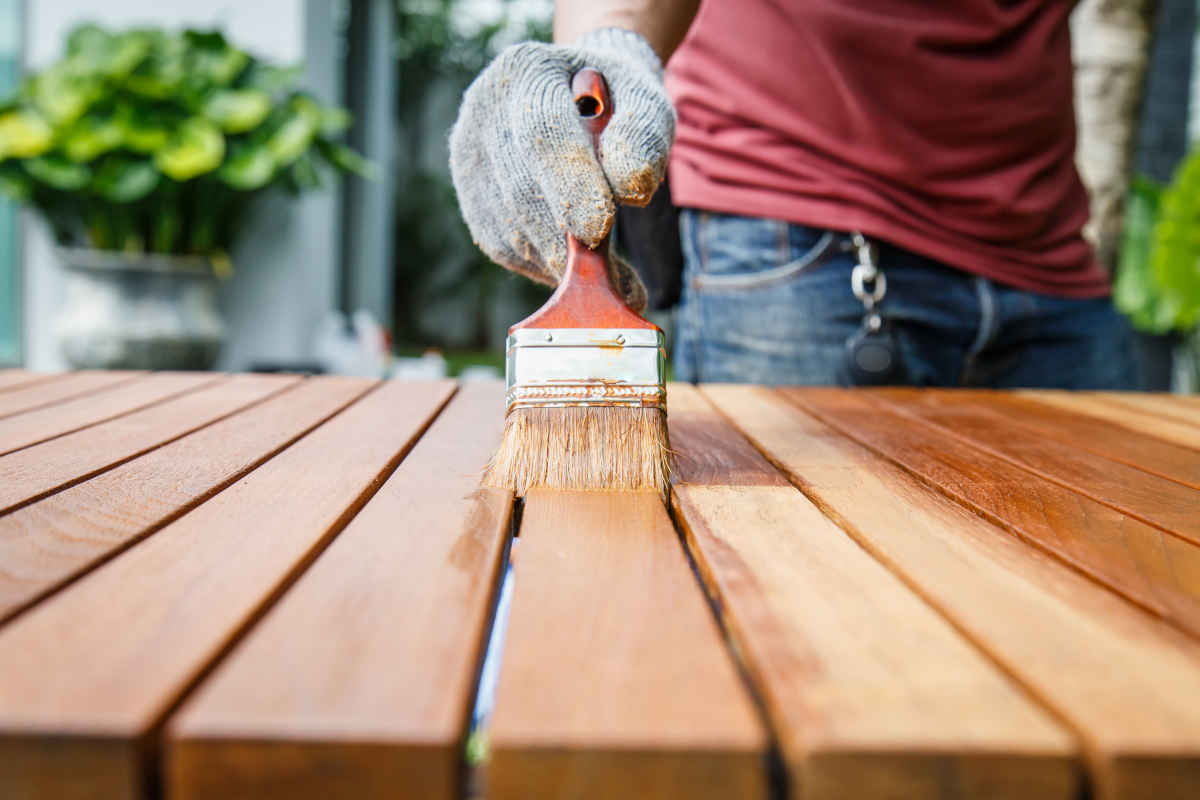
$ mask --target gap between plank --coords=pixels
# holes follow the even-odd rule
[[[815,492],[793,477],[790,471],[768,451],[760,447],[755,439],[745,435],[740,425],[706,394],[701,393],[707,403],[723,418],[793,486],[866,553],[892,574],[949,625],[966,642],[976,649],[1009,680],[1016,689],[1073,736],[1080,745],[1080,751],[1087,768],[1081,772],[1080,800],[1089,800],[1096,795],[1093,776],[1101,773],[1103,760],[1095,750],[1089,737],[1044,694],[1021,679],[992,648],[981,642],[915,580],[910,578],[886,553],[877,548],[847,519]],[[776,396],[835,433],[890,464],[890,460],[860,442],[782,395]],[[992,526],[987,518],[968,508],[968,512]],[[775,738],[774,729],[767,727],[773,743]],[[745,672],[739,657],[736,662],[740,671]],[[753,694],[756,704],[759,700],[757,694]]]
[[[344,411],[381,385],[377,384],[361,394],[349,400],[273,450],[266,453],[243,469],[172,512],[137,535],[107,551],[79,571],[0,616],[0,626],[8,624],[23,613],[57,593],[201,505],[285,450],[316,429]],[[1,516],[63,491],[181,439],[198,433],[209,427],[297,389],[306,382],[302,380],[288,385],[180,436],[164,442],[78,480],[66,484],[26,503],[22,503],[0,512]]]
[[[766,800],[787,800],[791,793],[790,780],[779,742],[779,736],[767,711],[766,702],[755,682],[732,633],[726,623],[721,598],[702,577],[698,564],[689,547],[677,506],[678,501],[673,486],[670,494],[671,502],[666,505],[666,510],[692,574],[713,615],[724,644],[735,666],[742,683],[768,737],[763,766],[766,773],[767,793]]]
[[[216,374],[212,379],[190,386],[147,403],[133,407],[101,419],[97,419],[69,430],[61,431],[45,438],[0,452],[1,457],[36,446],[156,406],[188,394],[211,388],[224,381],[228,381],[230,376],[226,374]],[[153,379],[153,374],[148,376],[137,376],[80,396],[72,397],[61,402],[73,402],[86,397],[124,387],[136,381],[147,381]],[[45,411],[56,403],[25,411]]]
[[[175,712],[276,603],[320,556],[384,485],[459,391],[457,385],[416,431],[405,447],[393,456],[329,527],[325,533],[287,572],[275,588],[250,611],[242,622],[217,649],[207,663],[192,676],[168,705],[162,709],[159,717],[143,736],[142,786],[146,788],[152,800],[157,800],[166,794],[162,779],[164,768],[162,760],[164,726]],[[385,385],[387,381],[380,381],[338,412],[362,401]]]

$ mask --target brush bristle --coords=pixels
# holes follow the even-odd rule
[[[483,481],[487,485],[509,489],[523,497],[530,488],[539,487],[569,490],[654,490],[665,496],[668,488],[671,455],[664,409],[651,407],[575,406],[514,408],[507,415],[500,447],[488,467]]]

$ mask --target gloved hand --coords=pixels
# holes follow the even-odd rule
[[[569,46],[525,42],[505,49],[466,90],[450,139],[450,167],[461,210],[476,243],[491,258],[505,267],[553,287],[565,270],[567,230],[589,246],[596,246],[611,229],[616,203],[647,205],[662,179],[675,128],[675,114],[662,83],[662,65],[648,42],[632,31],[610,28],[587,33]],[[573,74],[586,66],[599,70],[607,81],[614,114],[601,135],[599,161],[574,105],[570,85]],[[647,299],[644,287],[632,268],[614,255],[610,260],[613,282],[629,306],[641,312]]]

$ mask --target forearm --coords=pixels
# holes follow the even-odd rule
[[[617,27],[635,31],[648,41],[665,64],[682,40],[698,9],[700,0],[555,0],[554,41],[561,43],[567,43],[592,30],[609,27]]]

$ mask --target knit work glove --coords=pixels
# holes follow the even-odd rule
[[[661,62],[649,44],[633,31],[611,28],[587,33],[569,46],[525,42],[503,50],[466,90],[450,139],[450,167],[462,214],[478,246],[498,264],[547,285],[557,285],[567,264],[566,231],[593,248],[610,232],[617,202],[645,206],[662,180],[675,129],[675,113],[663,87]],[[598,161],[589,135],[581,124],[570,87],[572,75],[584,67],[596,68],[606,78],[614,114],[601,135]],[[630,266],[614,255],[609,259],[613,282],[630,307],[641,312],[647,300],[644,285]]]

